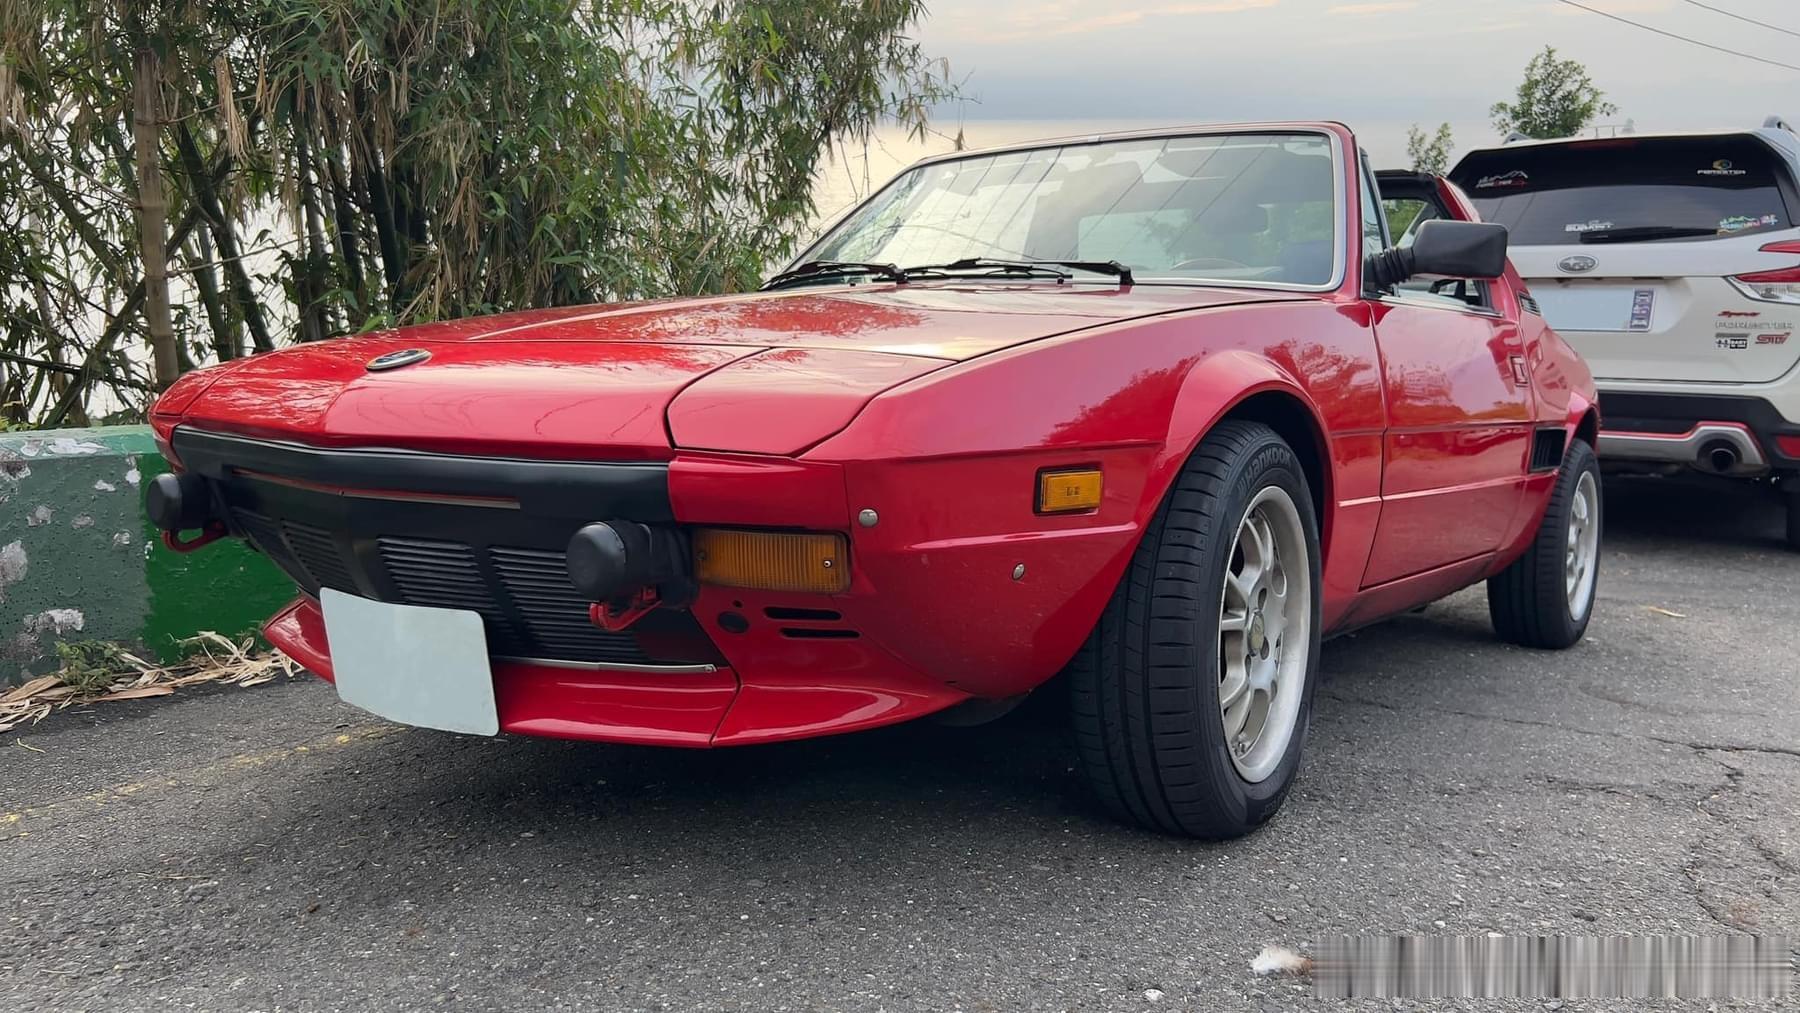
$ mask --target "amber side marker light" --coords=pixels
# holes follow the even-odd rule
[[[1102,472],[1097,468],[1049,470],[1038,472],[1036,512],[1046,514],[1084,511],[1097,509],[1102,502],[1103,484]]]
[[[763,590],[834,594],[847,592],[850,582],[847,543],[842,534],[769,532],[701,528],[694,531],[692,537],[696,578],[703,582],[723,586]]]

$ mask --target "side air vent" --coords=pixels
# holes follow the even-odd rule
[[[1560,466],[1564,455],[1566,440],[1566,433],[1561,428],[1541,428],[1534,433],[1530,465],[1531,472],[1544,472],[1553,471]]]
[[[1522,290],[1517,292],[1517,299],[1522,310],[1541,317],[1542,313],[1538,301],[1529,293]]]

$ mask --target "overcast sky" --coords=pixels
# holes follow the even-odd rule
[[[1453,123],[1459,150],[1497,140],[1486,111],[1493,102],[1511,98],[1527,60],[1547,43],[1585,64],[1620,112],[1608,122],[1634,121],[1639,131],[1712,126],[1754,126],[1774,112],[1800,121],[1800,72],[1768,67],[1659,36],[1548,0],[930,0],[931,14],[918,32],[928,52],[948,59],[974,101],[939,112],[938,125],[950,130],[966,120],[972,140],[982,144],[982,120],[1151,120],[1173,123],[1279,118],[1343,120],[1356,129],[1377,162],[1400,162],[1407,124]],[[1683,0],[1580,0],[1589,6],[1720,46],[1800,65],[1800,38],[1744,23]],[[1704,0],[1706,4],[1800,33],[1800,0]]]

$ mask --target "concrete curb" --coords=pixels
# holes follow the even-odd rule
[[[171,662],[182,654],[177,641],[206,629],[234,637],[252,631],[295,593],[291,582],[265,559],[236,541],[222,542],[187,556],[165,551],[143,513],[142,490],[146,479],[167,470],[147,426],[0,433],[0,686],[57,668],[56,642],[68,640],[99,640],[120,643]]]

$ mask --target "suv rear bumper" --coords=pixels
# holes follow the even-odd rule
[[[1601,390],[1602,425],[1598,450],[1603,459],[1692,465],[1709,471],[1748,475],[1769,471],[1800,472],[1800,423],[1790,421],[1767,399],[1754,396],[1710,395]],[[1733,459],[1729,464],[1715,453],[1728,448]]]

